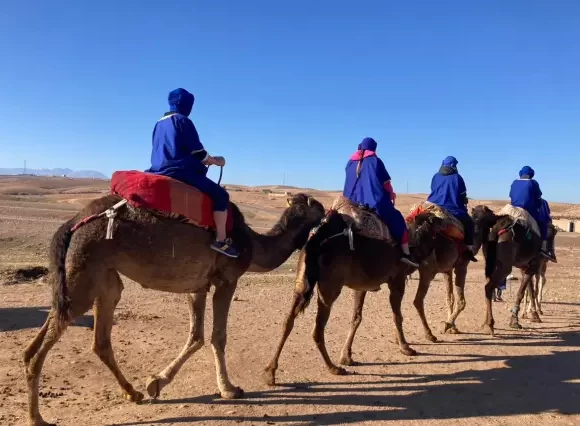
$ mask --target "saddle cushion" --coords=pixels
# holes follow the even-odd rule
[[[455,240],[463,241],[464,237],[464,228],[462,223],[454,215],[450,213],[444,208],[436,204],[426,201],[417,206],[414,206],[409,214],[406,218],[407,223],[410,223],[415,217],[424,212],[428,212],[443,220],[443,234]]]
[[[360,235],[370,238],[392,242],[392,238],[389,229],[376,213],[354,203],[344,196],[339,196],[332,204],[331,209],[338,212],[349,226]]]
[[[522,225],[527,227],[533,231],[537,236],[541,235],[539,227],[536,220],[524,209],[519,207],[516,207],[510,204],[506,204],[498,213],[498,215],[507,215],[516,221],[520,222]]]
[[[213,217],[213,201],[205,194],[191,186],[166,176],[133,170],[129,171],[118,171],[113,174],[111,181],[111,192],[127,200],[132,207],[154,210],[175,218],[181,217],[186,219],[186,222],[207,229],[215,229],[215,223]],[[231,231],[233,227],[231,204],[228,210],[227,231]]]

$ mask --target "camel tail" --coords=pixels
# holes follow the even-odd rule
[[[329,240],[329,237],[335,236],[341,232],[346,225],[340,216],[337,212],[330,212],[326,219],[316,232],[310,239],[305,246],[304,273],[306,287],[303,293],[303,302],[299,308],[299,312],[303,312],[306,309],[310,302],[317,284],[320,278],[320,258],[323,251],[323,244]]]
[[[56,312],[58,321],[65,324],[70,318],[70,310],[71,302],[68,293],[66,278],[66,257],[73,233],[72,229],[73,221],[69,221],[61,226],[54,235],[51,242],[50,255],[50,268],[54,274],[52,283],[53,291],[53,296],[52,307]]]

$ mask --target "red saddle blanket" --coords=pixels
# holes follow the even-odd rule
[[[118,171],[113,173],[111,181],[111,192],[127,200],[132,207],[156,210],[171,215],[179,215],[185,217],[190,224],[209,229],[215,229],[215,223],[213,217],[213,202],[208,196],[192,186],[168,177],[139,171],[132,170],[130,171]],[[231,204],[228,210],[227,231],[231,231],[233,227]]]

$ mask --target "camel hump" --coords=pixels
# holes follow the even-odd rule
[[[392,241],[391,233],[386,225],[374,211],[355,203],[343,196],[340,196],[332,203],[331,210],[337,211],[348,225],[352,226],[355,231],[361,235],[370,238],[382,240]]]
[[[464,240],[464,227],[460,220],[458,219],[445,208],[431,202],[426,201],[417,206],[415,205],[405,220],[409,223],[413,218],[422,213],[428,212],[443,220],[443,228],[442,233],[452,238],[459,240]]]
[[[537,236],[541,236],[540,231],[537,221],[529,214],[529,212],[522,208],[507,204],[498,212],[498,215],[506,215],[511,217],[514,221],[518,221],[524,226],[530,228]]]
[[[194,187],[166,176],[133,170],[128,171],[116,171],[113,175],[111,181],[111,192],[125,199],[132,207],[150,210],[154,213],[175,218],[193,225],[207,229],[216,229],[213,217],[213,203],[210,197]],[[232,231],[234,223],[231,203],[228,210],[227,229],[228,233]]]

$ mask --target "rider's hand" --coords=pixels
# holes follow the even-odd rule
[[[214,164],[217,166],[224,167],[226,163],[226,161],[224,157],[220,156],[215,156],[214,158],[213,156],[214,162]]]

